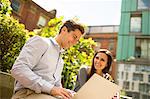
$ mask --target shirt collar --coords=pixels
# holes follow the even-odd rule
[[[57,44],[56,37],[52,38],[51,36],[50,39],[50,40],[55,47],[57,47],[57,49],[59,49],[61,53],[65,51],[63,48],[62,49],[58,43]]]

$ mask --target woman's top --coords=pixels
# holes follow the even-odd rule
[[[89,68],[88,66],[86,67],[84,67],[79,70],[79,73],[78,73],[76,82],[74,90],[76,93],[87,81],[88,77],[88,73],[87,72]]]

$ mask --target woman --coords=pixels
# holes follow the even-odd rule
[[[91,68],[87,67],[81,68],[77,77],[77,79],[74,91],[76,91],[77,92],[86,82],[94,73],[96,73],[101,76],[113,82],[114,82],[114,81],[110,75],[108,73],[112,63],[112,56],[111,52],[106,49],[101,49],[97,51],[94,56],[93,59]]]
[[[113,58],[112,60],[112,56],[111,52],[106,49],[101,49],[97,51],[94,56],[93,59],[91,68],[87,67],[81,68],[77,77],[77,79],[74,91],[77,92],[86,82],[94,73],[96,73],[101,76],[114,83],[114,81],[110,75],[108,74],[109,72],[110,67],[111,67],[112,62]],[[117,92],[115,96],[111,99],[120,99],[119,94],[119,92]]]

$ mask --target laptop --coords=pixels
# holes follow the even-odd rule
[[[117,85],[102,77],[97,74],[94,74],[79,90],[74,96],[73,99],[112,99],[113,95],[114,97],[116,93],[119,92],[120,92],[121,88],[121,87]]]

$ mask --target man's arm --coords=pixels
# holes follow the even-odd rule
[[[43,79],[32,71],[32,70],[34,67],[39,61],[41,57],[48,47],[47,43],[44,42],[39,36],[35,36],[30,39],[29,40],[24,46],[21,52],[20,53],[19,57],[18,57],[13,66],[11,72],[13,77],[20,83],[25,87],[35,91],[37,93],[39,93],[44,92],[49,94],[51,90],[54,86],[55,85],[50,84],[50,83]]]

